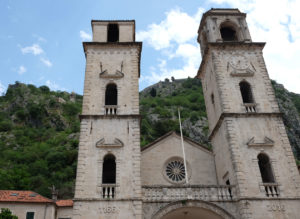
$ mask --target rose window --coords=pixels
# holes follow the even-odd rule
[[[174,182],[180,182],[184,180],[185,178],[185,169],[184,165],[181,161],[175,160],[170,162],[166,165],[166,174],[168,178]]]

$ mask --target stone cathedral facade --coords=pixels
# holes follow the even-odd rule
[[[86,60],[86,66],[77,173],[73,212],[73,219],[83,219],[87,218],[104,219],[219,219],[223,218],[262,219],[268,218],[295,219],[300,217],[300,178],[277,103],[274,94],[264,61],[262,51],[265,43],[253,42],[245,19],[247,15],[236,9],[212,9],[203,14],[198,33],[198,41],[201,47],[202,61],[196,77],[201,77],[209,124],[210,138],[213,148],[213,152],[185,137],[184,139],[187,162],[185,169],[179,135],[175,133],[168,133],[140,150],[140,126],[138,81],[140,74],[140,66],[142,43],[135,41],[135,21],[129,20],[102,21],[92,20],[93,41],[83,43]],[[190,184],[184,184],[187,176]]]

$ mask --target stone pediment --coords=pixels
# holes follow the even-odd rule
[[[232,69],[232,71],[230,73],[231,76],[236,77],[249,77],[254,75],[254,72],[252,70],[248,69]]]
[[[102,71],[99,75],[100,78],[104,78],[115,79],[122,78],[124,77],[124,73],[120,72],[122,71],[116,70],[117,71],[113,74],[109,74],[107,70],[103,70],[105,71]]]
[[[117,138],[114,138],[116,139],[112,142],[106,143],[104,138],[100,139],[97,143],[96,141],[96,146],[97,148],[104,147],[110,147],[114,148],[119,147],[123,147],[123,145],[124,145],[122,141]]]
[[[101,73],[99,75],[100,78],[116,79],[122,78],[124,77],[124,73],[122,72],[123,70],[123,61],[121,64],[120,69],[122,70],[116,70],[115,73],[110,73],[106,70],[103,70],[102,62],[100,62],[100,67]]]
[[[274,141],[271,139],[267,137],[265,137],[263,142],[256,142],[254,137],[252,137],[247,143],[248,147],[269,147],[274,145]]]

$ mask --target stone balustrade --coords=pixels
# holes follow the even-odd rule
[[[116,184],[102,184],[102,198],[107,199],[111,199],[115,198],[116,188]]]
[[[280,193],[279,192],[279,187],[278,183],[263,183],[262,185],[265,192],[265,195],[268,197],[272,197],[270,198],[274,197],[277,198],[275,197],[279,197]]]
[[[235,197],[235,187],[227,185],[205,185],[189,186],[184,185],[184,186],[142,186],[143,197],[144,201],[167,201],[186,200],[190,199],[191,200],[218,201],[232,201]]]
[[[256,111],[256,104],[254,103],[244,103],[245,109],[247,113],[255,113]]]
[[[116,115],[117,113],[117,105],[106,105],[104,106],[105,114],[106,115]]]

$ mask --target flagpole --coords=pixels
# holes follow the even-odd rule
[[[185,170],[185,174],[186,184],[189,184],[188,179],[187,167],[186,163],[186,159],[184,145],[183,138],[182,129],[181,122],[180,111],[178,107],[178,113],[179,119],[180,129],[181,139],[181,143],[183,154],[184,164]]]

